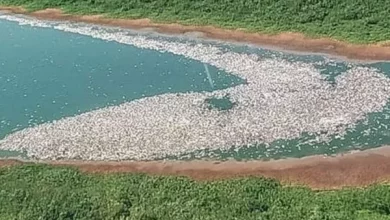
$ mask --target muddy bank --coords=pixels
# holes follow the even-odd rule
[[[290,159],[265,162],[258,161],[242,162],[230,161],[226,162],[208,161],[194,161],[186,162],[182,161],[158,162],[115,162],[47,161],[41,162],[56,165],[68,165],[77,167],[86,172],[98,172],[103,173],[124,172],[145,173],[157,175],[182,175],[201,180],[228,178],[257,175],[276,178],[284,182],[296,184],[303,184],[315,188],[338,188],[344,186],[362,186],[390,179],[390,153],[389,146],[362,152],[325,158],[318,156],[308,157],[301,159]],[[352,45],[328,39],[308,39],[298,34],[282,34],[273,36],[247,33],[240,31],[225,30],[211,27],[184,26],[176,24],[156,24],[147,19],[134,20],[114,19],[107,19],[100,16],[81,16],[63,15],[60,10],[50,9],[28,14],[41,19],[70,20],[125,27],[130,28],[157,31],[163,33],[181,34],[218,39],[246,42],[277,47],[285,49],[312,52],[328,53],[334,55],[345,56],[352,59],[377,60],[390,60],[390,45]],[[23,163],[15,160],[0,160],[0,166],[8,166]],[[12,12],[27,14],[23,9],[14,8],[8,9]]]
[[[242,30],[229,30],[218,28],[211,26],[195,26],[175,24],[166,24],[154,23],[148,19],[136,19],[132,20],[126,19],[112,19],[106,18],[100,15],[86,16],[81,16],[65,14],[59,9],[49,9],[28,13],[23,8],[17,7],[0,7],[0,9],[8,12],[33,16],[40,19],[57,20],[64,20],[84,22],[103,25],[115,26],[134,29],[152,31],[169,34],[182,34],[189,35],[193,37],[202,37],[220,40],[248,43],[266,47],[275,47],[276,49],[291,50],[302,52],[321,53],[344,57],[355,60],[362,60],[366,61],[375,60],[390,60],[390,42],[385,42],[377,44],[365,45],[350,44],[327,38],[319,38],[315,39],[306,37],[298,33],[284,33],[276,35],[270,35],[255,33],[249,33]]]
[[[390,147],[381,147],[360,152],[338,155],[334,157],[312,156],[299,159],[297,158],[269,161],[250,161],[246,162],[230,161],[223,162],[215,161],[164,161],[142,162],[112,162],[64,161],[40,161],[40,162],[28,161],[24,162],[42,163],[60,166],[71,166],[79,168],[82,171],[92,173],[143,173],[155,175],[173,175],[186,176],[198,180],[213,180],[249,176],[262,176],[274,178],[280,180],[284,183],[291,184],[305,185],[315,189],[335,189],[343,187],[358,186],[366,186],[370,184],[386,182],[390,180]],[[0,166],[9,166],[24,163],[17,160],[0,160]]]

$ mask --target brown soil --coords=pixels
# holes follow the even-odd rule
[[[257,33],[249,33],[242,30],[230,30],[218,28],[211,26],[195,26],[175,24],[166,24],[154,23],[148,19],[136,19],[132,20],[126,19],[109,19],[101,15],[85,16],[80,16],[64,14],[60,9],[49,9],[28,13],[23,8],[17,7],[0,7],[0,10],[5,10],[13,13],[26,14],[40,19],[59,20],[67,20],[84,22],[96,24],[122,27],[136,29],[147,29],[162,33],[175,34],[183,34],[214,39],[250,43],[260,45],[264,47],[275,47],[279,49],[316,53],[323,53],[332,55],[345,57],[349,59],[362,60],[390,60],[390,42],[384,42],[376,44],[366,45],[362,45],[350,44],[327,38],[310,38],[298,33],[283,33],[276,35],[269,35]]]
[[[365,186],[371,184],[390,180],[390,146],[360,152],[332,157],[311,156],[300,159],[292,159],[278,160],[266,162],[262,161],[239,162],[235,161],[220,162],[214,161],[194,161],[186,162],[180,161],[158,162],[103,162],[61,161],[44,161],[38,162],[61,166],[74,166],[85,172],[112,173],[124,172],[137,173],[144,173],[156,175],[174,175],[187,176],[199,180],[217,179],[244,176],[263,176],[276,178],[286,183],[306,185],[318,189],[332,189],[347,186]],[[308,52],[317,52],[346,57],[351,59],[368,60],[390,60],[390,42],[373,45],[354,45],[329,39],[311,39],[296,33],[285,33],[277,35],[268,35],[245,32],[241,30],[228,30],[207,26],[185,26],[177,24],[156,24],[147,19],[128,20],[122,19],[109,19],[102,16],[77,16],[63,14],[59,9],[49,9],[28,14],[23,8],[11,7],[0,7],[0,10],[7,10],[12,13],[26,14],[41,19],[68,20],[138,29],[146,29],[168,34],[181,34],[225,40],[253,43],[264,46],[273,46],[284,49]],[[0,160],[0,167],[22,164],[22,161],[14,160]]]
[[[366,186],[370,184],[377,183],[386,182],[390,180],[390,147],[379,148],[332,157],[311,156],[299,159],[288,159],[269,161],[249,161],[245,162],[229,161],[224,162],[214,161],[178,161],[128,162],[109,162],[101,161],[97,162],[83,161],[43,161],[35,163],[44,163],[59,166],[71,166],[79,168],[82,171],[92,173],[143,173],[155,175],[172,175],[187,176],[199,180],[212,180],[239,177],[248,176],[262,176],[276,178],[287,184],[301,185],[305,185],[315,189],[335,189],[343,187],[360,186]],[[15,160],[0,160],[0,167],[23,163]]]
[[[17,160],[11,159],[13,160],[0,160],[0,167],[4,167],[16,165],[22,164],[22,162]]]

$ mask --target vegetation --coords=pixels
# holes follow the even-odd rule
[[[102,175],[81,173],[75,169],[62,167],[54,167],[43,165],[22,165],[0,169],[0,219],[8,220],[13,219],[24,219],[29,220],[40,219],[44,220],[61,219],[116,219],[157,220],[224,219],[242,219],[246,220],[257,219],[287,220],[326,219],[330,220],[343,219],[349,220],[358,219],[376,220],[381,219],[390,219],[390,186],[382,185],[372,186],[365,189],[346,189],[335,191],[313,191],[307,188],[282,186],[278,181],[264,178],[245,178],[230,180],[206,182],[199,182],[181,177],[163,177],[129,174],[116,174]]]
[[[105,14],[112,17],[139,18],[150,18],[158,22],[177,22],[185,24],[213,25],[225,28],[243,28],[249,31],[259,31],[269,33],[286,32],[284,31],[301,32],[313,36],[327,36],[356,43],[369,43],[390,40],[390,1],[385,0],[265,0],[138,0],[0,0],[1,5],[23,6],[31,10],[50,8],[62,8],[66,13],[87,14]]]

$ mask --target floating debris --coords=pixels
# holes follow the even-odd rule
[[[344,73],[335,77],[333,85],[328,81],[314,65],[274,58],[273,59],[223,50],[215,46],[198,43],[183,43],[151,38],[145,36],[132,34],[125,30],[70,23],[50,23],[52,28],[91,36],[97,38],[180,55],[211,65],[244,78],[247,84],[212,92],[197,93],[167,94],[145,98],[122,104],[118,106],[108,107],[15,132],[0,141],[0,149],[16,151],[26,151],[29,157],[40,159],[124,160],[146,160],[160,158],[169,155],[180,155],[184,153],[207,149],[214,150],[260,143],[270,143],[276,140],[297,138],[303,133],[319,133],[318,141],[327,140],[331,134],[345,135],[345,129],[350,128],[365,117],[367,113],[381,111],[390,97],[390,80],[375,69],[353,66]],[[226,111],[205,107],[205,100],[222,99],[228,96],[234,107]],[[32,22],[23,22],[34,26],[36,21]]]

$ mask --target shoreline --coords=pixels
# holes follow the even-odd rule
[[[300,184],[306,185],[316,189],[333,189],[345,186],[365,186],[371,184],[390,180],[390,147],[382,147],[363,151],[340,154],[334,156],[324,157],[320,155],[301,158],[292,158],[268,161],[249,161],[245,162],[229,161],[224,162],[216,161],[172,161],[140,162],[76,161],[34,161],[0,160],[0,167],[7,165],[17,164],[25,162],[41,163],[60,166],[74,166],[85,172],[118,173],[145,173],[155,175],[175,175],[186,176],[200,180],[231,178],[242,176],[262,176],[275,178],[287,183]],[[329,39],[315,39],[305,38],[302,34],[286,33],[275,35],[266,35],[250,33],[238,30],[228,30],[207,26],[185,26],[177,24],[161,24],[153,23],[148,19],[141,19],[133,20],[104,18],[100,15],[92,16],[85,16],[67,15],[56,9],[50,9],[28,13],[22,8],[8,7],[0,7],[0,10],[5,10],[11,13],[28,15],[39,19],[76,21],[95,24],[121,27],[167,34],[183,34],[193,37],[249,43],[260,46],[271,47],[282,47],[282,50],[294,50],[304,52],[323,53],[338,57],[344,56],[350,59],[369,60],[390,60],[390,43],[386,46],[372,45],[355,45]]]
[[[231,30],[219,28],[211,26],[200,26],[173,24],[155,23],[148,19],[119,19],[107,18],[102,15],[75,15],[65,14],[59,9],[48,9],[32,12],[28,12],[21,7],[10,7],[0,6],[0,11],[4,11],[10,13],[31,16],[38,19],[71,21],[82,22],[106,26],[112,26],[150,32],[150,31],[162,34],[178,34],[203,39],[220,40],[235,43],[243,43],[250,44],[269,49],[273,49],[304,53],[311,53],[325,55],[329,55],[338,58],[346,58],[352,60],[367,61],[390,61],[390,41],[374,44],[352,44],[328,38],[310,38],[298,33],[282,33],[274,35],[270,35],[258,33],[251,33],[240,30]]]
[[[204,160],[182,161],[77,161],[73,160],[55,161],[45,161],[10,159],[0,159],[0,167],[10,166],[30,163],[37,164],[43,164],[55,166],[68,166],[76,168],[83,172],[104,174],[115,173],[140,173],[152,175],[184,176],[201,181],[226,179],[253,176],[263,176],[269,178],[274,178],[285,184],[292,185],[300,185],[307,186],[313,189],[324,190],[340,189],[344,187],[364,187],[373,184],[385,183],[390,181],[390,145],[377,148],[370,149],[363,151],[355,151],[334,156],[326,156],[318,155],[299,158],[291,158],[267,161],[212,161]]]

